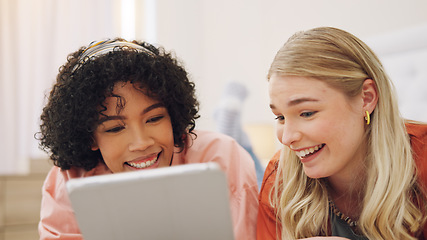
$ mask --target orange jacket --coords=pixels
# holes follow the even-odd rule
[[[259,207],[257,223],[257,239],[264,240],[276,239],[276,236],[280,236],[280,225],[276,226],[276,214],[275,209],[271,207],[269,199],[270,191],[274,185],[277,169],[277,165],[280,153],[281,152],[277,152],[270,161],[266,169],[262,185],[259,196]],[[410,124],[406,124],[408,134],[409,134],[414,157],[419,175],[419,181],[423,187],[427,190],[427,125]],[[420,237],[420,239],[427,239],[427,224],[426,224]]]

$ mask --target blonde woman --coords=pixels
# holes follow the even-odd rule
[[[425,239],[427,235],[425,186],[427,182],[427,125],[413,122],[405,122],[400,115],[393,87],[379,60],[368,46],[352,34],[336,28],[322,27],[298,33],[291,37],[278,52],[268,73],[270,101],[270,106],[277,119],[277,136],[284,147],[270,162],[266,170],[261,190],[257,229],[257,239],[376,239]]]

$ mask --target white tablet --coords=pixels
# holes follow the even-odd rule
[[[148,170],[89,177],[69,180],[67,184],[67,189],[80,229],[85,240],[113,240],[146,239],[150,240],[157,239],[182,239],[188,240],[213,239],[230,240],[234,239],[230,211],[228,191],[226,176],[216,163],[201,163],[199,164],[191,164]]]

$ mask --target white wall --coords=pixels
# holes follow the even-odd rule
[[[44,102],[44,95],[48,94],[60,66],[65,63],[67,54],[77,50],[81,46],[97,39],[113,36],[118,32],[113,27],[116,21],[114,12],[116,8],[112,0],[93,0],[89,2],[84,0],[32,0],[0,0],[0,154],[0,175],[5,174],[27,173],[30,167],[29,158],[43,158],[47,155],[37,148],[39,142],[34,139],[34,134],[39,130],[40,116]]]
[[[345,29],[364,39],[377,35],[418,25],[427,24],[427,0],[363,0],[353,1],[331,0],[302,0],[298,1],[280,0],[135,0],[136,14],[136,33],[138,38],[162,45],[167,49],[172,49],[185,62],[186,66],[197,86],[197,90],[201,104],[201,118],[198,122],[198,128],[214,129],[215,123],[212,116],[226,81],[233,79],[240,81],[247,86],[250,94],[244,106],[242,119],[244,124],[259,132],[273,131],[273,116],[268,108],[268,101],[266,74],[269,66],[276,52],[289,36],[297,31],[319,26],[333,26]],[[73,4],[63,10],[55,10],[68,3],[54,4],[55,0],[39,0],[38,3],[46,13],[40,21],[24,21],[32,24],[33,32],[48,30],[52,32],[46,36],[61,36],[37,43],[42,47],[34,47],[35,51],[42,51],[48,47],[49,51],[41,56],[45,57],[54,52],[61,53],[60,61],[53,61],[37,60],[45,65],[56,66],[47,71],[55,72],[67,54],[78,46],[89,43],[85,36],[93,36],[94,30],[101,31],[102,29],[90,27],[95,22],[106,28],[120,29],[120,14],[116,13],[108,19],[100,18],[95,16],[106,14],[104,8],[87,8],[86,4]],[[8,149],[6,142],[25,149],[31,148],[30,152],[37,150],[37,141],[33,139],[34,132],[38,130],[37,121],[32,121],[31,131],[24,133],[29,142],[16,144],[2,132],[1,144]],[[10,10],[8,14],[3,14],[0,19],[1,23],[6,26],[3,30],[11,28],[7,16],[18,19],[23,13],[17,14]],[[64,13],[71,14],[76,6],[85,6],[76,19]],[[29,113],[32,118],[38,119],[40,107],[38,103]],[[0,113],[7,121],[16,122],[7,111],[1,109]],[[120,13],[120,0],[109,0],[110,5]],[[82,18],[81,14],[95,17],[94,21],[89,20],[85,23],[86,18]],[[14,0],[0,0],[3,8]],[[153,21],[156,28],[147,28]],[[59,20],[51,20],[51,15],[57,16]],[[12,162],[14,157],[4,157]],[[269,137],[257,137],[262,141]],[[82,20],[85,28],[79,27]],[[107,30],[105,38],[112,32]],[[20,95],[14,97],[24,101]],[[39,89],[46,85],[37,84]],[[274,134],[265,134],[273,138]],[[147,15],[154,16],[154,21]],[[8,36],[13,39],[11,34],[3,34]],[[21,40],[32,38],[17,38]],[[53,80],[54,76],[46,78]],[[7,106],[6,101],[1,106]],[[259,133],[252,136],[261,136]],[[72,41],[69,36],[74,36]]]
[[[276,52],[281,46],[294,32],[320,26],[331,26],[341,28],[350,32],[363,39],[389,32],[427,23],[427,1],[421,0],[402,1],[398,0],[363,0],[353,1],[331,0],[306,0],[302,1],[280,0],[265,0],[261,1],[253,0],[158,0],[156,4],[157,9],[156,26],[157,36],[156,41],[167,49],[173,49],[186,64],[187,68],[196,84],[201,104],[201,112],[202,117],[198,122],[198,127],[205,129],[215,129],[215,123],[212,116],[221,94],[224,84],[231,79],[243,82],[248,88],[250,94],[245,103],[242,119],[245,126],[262,126],[267,125],[266,131],[274,131],[274,123],[273,116],[268,107],[268,98],[266,76],[269,66]],[[253,133],[252,140],[257,140]]]
[[[384,67],[395,85],[398,96],[399,105],[402,116],[408,119],[417,120],[427,122],[427,24],[424,24],[406,28],[401,30],[393,31],[367,38],[366,41],[378,55],[382,62]]]
[[[269,66],[276,52],[289,36],[297,31],[319,26],[332,26],[342,28],[363,39],[371,36],[412,26],[427,23],[427,1],[421,0],[400,1],[396,0],[366,0],[352,1],[332,0],[292,1],[266,0],[262,1],[250,0],[179,0],[158,0],[157,5],[157,42],[169,49],[175,50],[178,56],[184,61],[196,84],[202,105],[201,109],[202,119],[198,122],[200,128],[213,128],[212,114],[221,93],[222,88],[227,80],[234,79],[244,82],[249,87],[250,95],[245,104],[243,119],[244,123],[273,123],[273,117],[268,108],[268,101],[266,75]]]

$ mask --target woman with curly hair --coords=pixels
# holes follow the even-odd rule
[[[426,214],[427,150],[427,125],[402,119],[392,84],[378,58],[366,44],[348,32],[330,27],[321,27],[297,33],[288,40],[275,56],[268,73],[270,101],[270,106],[277,119],[277,136],[284,148],[272,159],[267,167],[261,189],[257,231],[257,239],[367,239],[383,240],[400,239],[427,239]]]
[[[115,39],[91,43],[88,47],[84,47],[68,56],[67,63],[62,66],[41,116],[41,130],[37,137],[40,141],[40,147],[48,153],[55,166],[51,169],[44,183],[39,229],[40,239],[82,239],[66,190],[65,184],[69,179],[122,172],[157,168],[190,163],[217,162],[226,173],[230,191],[230,204],[236,239],[254,239],[258,203],[257,198],[257,184],[253,162],[249,154],[229,137],[217,133],[195,130],[195,121],[199,116],[194,84],[188,79],[186,71],[170,53],[144,42],[129,42],[122,39]]]

